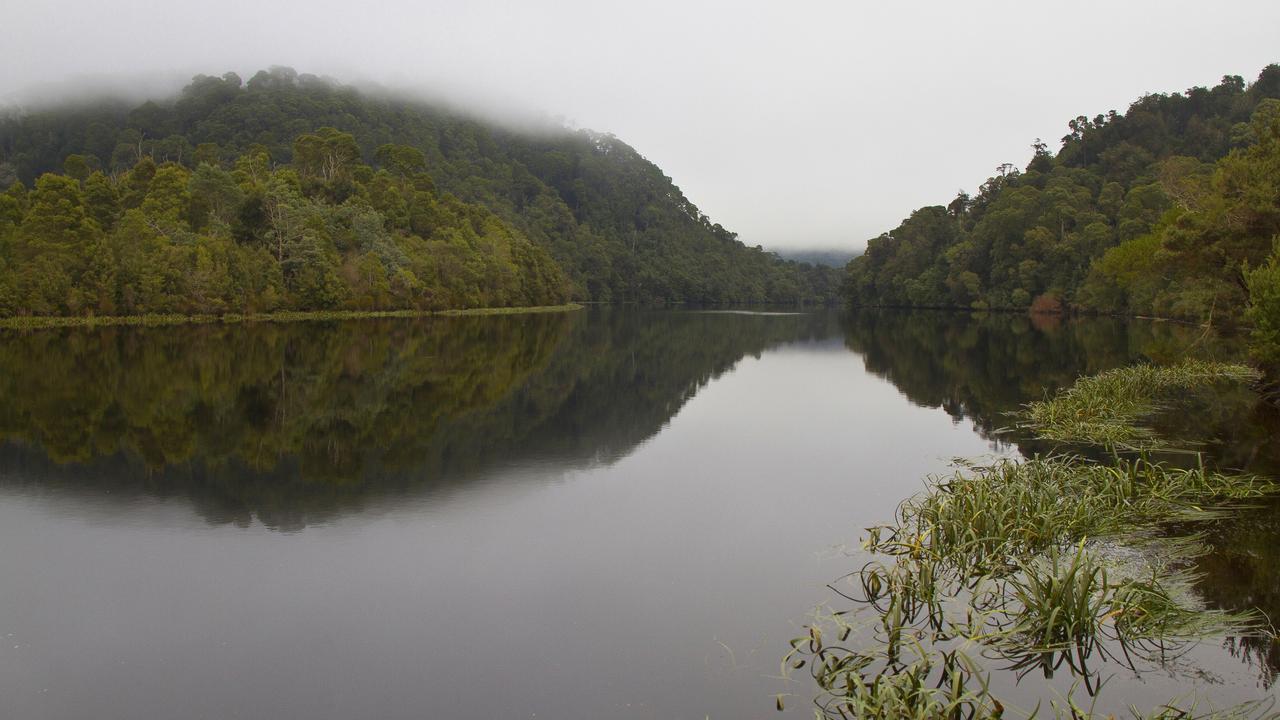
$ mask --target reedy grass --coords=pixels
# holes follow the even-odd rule
[[[1105,566],[1092,557],[1082,544],[1067,559],[1056,548],[1043,557],[1032,557],[1022,571],[1010,576],[1004,595],[1016,605],[1005,641],[1015,643],[1019,652],[1040,653],[1071,649],[1082,655],[1090,655],[1099,642],[1102,623],[1108,615],[1110,585]]]
[[[1099,463],[1074,455],[1056,455],[1020,461],[1008,460],[926,480],[926,490],[900,504],[894,524],[868,528],[869,537],[863,546],[872,552],[915,559],[926,557],[966,572],[996,572],[1012,558],[1083,538],[1131,531],[1169,520],[1206,520],[1222,512],[1222,504],[1258,499],[1276,490],[1275,482],[1252,475],[1219,473],[1203,467],[1181,468],[1144,457],[1116,458],[1112,464]]]
[[[999,660],[1019,677],[1038,668],[1047,678],[1064,665],[1094,698],[1102,686],[1090,660],[1116,661],[1135,669],[1138,662],[1162,666],[1204,637],[1267,632],[1259,613],[1206,610],[1195,600],[1193,562],[1208,550],[1196,536],[1169,537],[1163,530],[1172,521],[1195,523],[1220,517],[1279,489],[1270,479],[1153,461],[1144,450],[1121,456],[1122,451],[1158,447],[1155,436],[1135,423],[1159,409],[1161,397],[1219,382],[1254,380],[1258,375],[1245,366],[1197,362],[1165,368],[1137,366],[1086,378],[1049,400],[1027,406],[1025,425],[1050,440],[1103,444],[1113,451],[1110,462],[1099,462],[1071,453],[966,466],[949,476],[927,478],[925,491],[901,503],[891,524],[869,528],[864,548],[878,556],[849,577],[851,590],[832,589],[856,604],[854,610],[832,614],[840,643],[826,646],[817,622],[792,643],[783,671],[807,667],[824,694],[816,702],[818,716],[934,719],[1011,717],[990,690],[990,661]],[[1260,704],[1204,713],[1172,703],[1147,715],[1130,706],[1132,718],[1242,718],[1263,716]],[[1069,697],[1048,704],[1052,716],[1077,720],[1095,716]],[[857,630],[853,648],[842,645]],[[1020,716],[1037,717],[1039,705]],[[855,622],[869,613],[875,621]]]
[[[1011,670],[1041,666],[1048,675],[1065,661],[1075,676],[1090,680],[1089,664],[1090,658],[1115,659],[1132,668],[1138,659],[1157,664],[1181,654],[1195,639],[1226,634],[1238,635],[1263,630],[1262,616],[1257,613],[1207,610],[1194,601],[1190,589],[1196,577],[1185,571],[1167,567],[1162,561],[1146,562],[1137,573],[1131,561],[1127,567],[1103,557],[1104,552],[1082,540],[1072,551],[1056,548],[1042,554],[1024,558],[1022,567],[1005,579],[991,604],[1009,603],[988,616],[997,619],[997,631],[990,634],[998,654],[1013,661]]]
[[[1080,379],[1071,387],[1044,401],[1030,403],[1026,407],[1023,426],[1031,429],[1044,439],[1065,442],[1094,444],[1116,449],[1152,448],[1158,444],[1154,434],[1136,423],[1160,409],[1163,400],[1176,391],[1187,391],[1221,382],[1256,382],[1261,376],[1258,371],[1246,365],[1206,361],[1188,361],[1177,365],[1167,366],[1137,365],[1115,369]]]
[[[806,628],[809,634],[793,639],[783,673],[807,667],[824,694],[816,700],[818,718],[918,718],[922,720],[1053,717],[1088,718],[1068,697],[1026,710],[1008,707],[990,691],[992,670],[1025,674],[1040,669],[1047,679],[1063,666],[1095,697],[1103,684],[1095,667],[1098,661],[1117,661],[1135,670],[1139,661],[1159,667],[1192,647],[1195,640],[1215,635],[1257,632],[1262,625],[1257,614],[1208,611],[1186,600],[1193,576],[1166,568],[1166,558],[1117,566],[1105,556],[1104,548],[1085,542],[1014,557],[1001,575],[972,575],[943,570],[927,558],[900,558],[898,562],[870,566],[854,576],[878,595],[847,594],[875,618],[868,622],[857,609],[825,618],[837,629],[829,634],[816,622]],[[1214,713],[1195,713],[1194,708],[1171,704],[1146,716],[1131,707],[1132,718],[1219,717]],[[1233,708],[1222,717],[1260,717]]]

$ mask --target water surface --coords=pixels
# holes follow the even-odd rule
[[[856,567],[861,528],[889,519],[896,504],[956,457],[1036,451],[1025,439],[1000,434],[1011,410],[1084,374],[1140,359],[1166,360],[1196,344],[1196,333],[1176,326],[1097,320],[1046,323],[1021,317],[925,313],[751,314],[601,309],[560,315],[27,332],[0,335],[0,707],[13,718],[589,718],[737,718],[774,716],[773,693],[793,692],[792,711],[804,715],[808,685],[775,679],[787,642],[815,607],[833,600],[825,584]],[[1263,510],[1220,530],[1224,549],[1208,562],[1207,603],[1278,607],[1275,511]],[[1258,468],[1272,463],[1267,409],[1208,411],[1197,425],[1209,427],[1217,462]],[[1215,647],[1215,677],[1230,695],[1258,694],[1274,675],[1266,647]],[[1123,680],[1136,696],[1157,698],[1186,682],[1175,675]]]

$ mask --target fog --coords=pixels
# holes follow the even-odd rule
[[[331,0],[101,1],[78,0],[4,1],[0,98],[9,103],[44,101],[102,87],[136,97],[175,89],[192,75],[237,72],[244,78],[271,65],[439,98],[506,119],[562,118],[568,125],[613,133],[663,168],[702,210],[749,243],[774,248],[858,248],[922,204],[945,204],[960,189],[973,190],[1003,161],[1024,165],[1037,136],[1056,148],[1068,118],[1124,109],[1140,95],[1214,84],[1226,73],[1252,80],[1266,63],[1280,62],[1280,2],[1040,2],[711,2],[694,0],[617,3],[564,0],[527,2],[393,0],[375,5]]]

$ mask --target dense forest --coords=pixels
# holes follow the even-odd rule
[[[79,154],[68,155],[64,174],[43,173],[29,193],[17,184],[0,200],[0,211],[8,215],[8,238],[0,253],[0,314],[69,315],[214,314],[345,308],[363,310],[548,305],[565,301],[570,293],[568,280],[546,250],[481,206],[436,193],[420,152],[408,146],[382,145],[377,151],[382,170],[362,164],[354,137],[329,127],[295,139],[293,164],[275,166],[260,148],[235,158],[229,169],[204,161],[193,170],[172,161],[159,165],[145,155],[129,170],[108,176]]]
[[[222,313],[284,309],[425,309],[560,303],[563,299],[658,302],[828,302],[836,296],[838,271],[794,262],[749,246],[701,213],[657,167],[615,137],[587,131],[509,129],[426,103],[360,90],[279,67],[243,80],[231,72],[221,77],[198,76],[174,98],[135,105],[119,101],[98,101],[10,113],[0,125],[0,221],[0,314]]]
[[[1133,103],[1127,112],[1075,118],[1056,155],[1038,139],[1025,170],[1006,163],[972,196],[962,192],[946,206],[921,207],[892,231],[870,241],[865,254],[847,265],[844,295],[851,305],[1060,310],[1068,309],[1201,320],[1250,323],[1257,329],[1257,354],[1268,363],[1280,363],[1280,264],[1274,247],[1280,235],[1280,65],[1270,65],[1249,85],[1240,76],[1227,76],[1214,88],[1194,87],[1182,93],[1148,95]]]

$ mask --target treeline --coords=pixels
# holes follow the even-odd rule
[[[962,192],[949,205],[920,208],[894,230],[870,241],[866,253],[848,264],[844,295],[851,305],[1059,310],[1070,309],[1232,322],[1249,317],[1253,324],[1280,334],[1280,276],[1274,249],[1280,226],[1280,67],[1272,64],[1249,86],[1239,76],[1227,76],[1214,88],[1193,87],[1184,94],[1149,95],[1132,104],[1127,113],[1075,118],[1055,155],[1039,140],[1025,171],[1006,164],[971,197]],[[1280,342],[1274,351],[1258,351],[1280,362]]]
[[[569,296],[569,282],[546,251],[486,209],[437,192],[421,152],[408,146],[382,145],[375,153],[379,168],[363,163],[355,137],[328,127],[295,138],[292,164],[273,164],[266,149],[257,147],[225,162],[212,153],[196,153],[193,169],[172,160],[159,165],[145,154],[128,170],[106,175],[95,156],[68,155],[61,174],[44,173],[29,192],[18,182],[0,197],[0,315],[130,315],[156,313],[211,314],[334,309],[376,310],[560,304]]]
[[[324,165],[299,157],[326,139],[300,147],[295,140],[325,127],[356,140],[341,149],[352,168],[367,163],[392,175],[376,182],[395,185],[404,203],[431,189],[415,178],[428,174],[441,201],[448,193],[461,200],[456,209],[478,204],[507,226],[502,231],[526,238],[549,253],[565,273],[571,298],[596,301],[735,302],[824,302],[836,299],[840,274],[828,268],[784,261],[760,248],[745,247],[734,234],[705,217],[657,167],[613,136],[554,128],[536,132],[505,129],[425,103],[366,92],[284,68],[272,68],[244,82],[232,72],[221,77],[198,76],[175,99],[132,106],[114,101],[22,112],[0,120],[0,188],[19,182],[30,188],[43,173],[79,172],[81,161],[117,187],[138,163],[185,168],[195,175],[203,164],[232,173],[246,155],[265,165],[265,171],[292,166],[300,177],[300,195],[339,207],[361,204],[360,184],[369,189],[374,177],[350,171],[333,186]],[[424,159],[406,176],[376,158],[383,146],[412,148]],[[430,240],[404,216],[415,210],[392,200],[391,206],[373,206],[387,221]],[[229,226],[242,208],[219,206]],[[321,192],[307,182],[307,174],[332,186]],[[75,171],[66,166],[69,156],[77,156]]]

